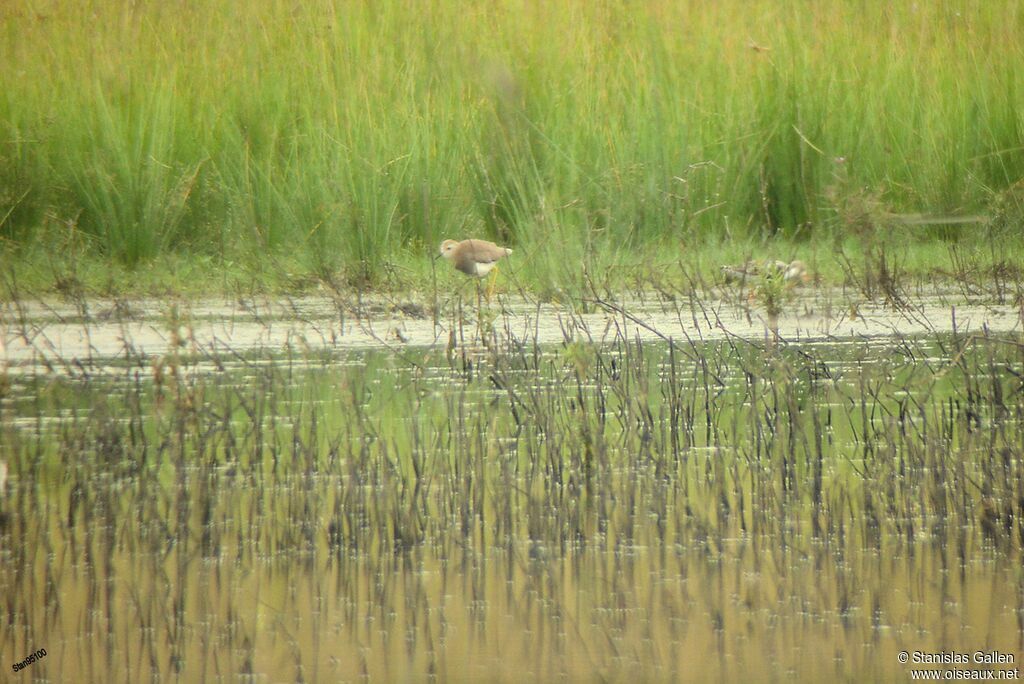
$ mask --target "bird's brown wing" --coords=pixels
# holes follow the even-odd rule
[[[474,239],[470,239],[463,242],[459,249],[465,250],[466,256],[478,263],[492,263],[507,255],[509,252],[506,248],[500,247],[492,242],[483,240]]]

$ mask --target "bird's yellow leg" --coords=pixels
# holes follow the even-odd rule
[[[496,264],[492,270],[493,274],[490,279],[487,290],[487,300],[490,304],[490,300],[494,293],[496,283],[498,268]]]

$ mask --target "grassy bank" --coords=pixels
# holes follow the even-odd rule
[[[763,254],[811,257],[828,279],[844,278],[843,258],[889,249],[920,274],[950,268],[958,250],[993,265],[1019,259],[1024,193],[1024,99],[1017,75],[1024,72],[1024,10],[1011,1],[934,3],[690,2],[602,3],[448,2],[293,2],[258,0],[242,8],[226,0],[170,5],[58,0],[0,7],[0,194],[0,238],[4,262],[30,287],[51,288],[70,276],[98,288],[234,288],[238,283],[287,289],[326,279],[357,287],[398,288],[423,276],[441,238],[481,235],[516,246],[524,285],[543,291],[574,286],[586,277],[583,268],[623,281],[662,274],[683,253],[707,273],[716,260]],[[982,217],[980,224],[906,224],[906,214]]]

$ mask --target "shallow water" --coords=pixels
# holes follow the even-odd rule
[[[432,305],[411,301],[378,299],[367,302],[318,297],[177,302],[151,301],[7,302],[0,307],[0,360],[11,372],[42,365],[55,372],[76,372],[75,367],[163,355],[178,344],[200,354],[216,357],[254,350],[305,352],[338,349],[393,349],[450,346],[455,338],[461,343],[479,343],[488,331],[541,344],[561,343],[568,337],[603,343],[623,335],[638,339],[713,340],[736,336],[750,340],[776,336],[790,342],[950,332],[1022,331],[1021,306],[937,291],[913,298],[911,304],[897,307],[882,300],[867,300],[835,290],[806,292],[787,301],[774,321],[750,299],[738,296],[709,299],[652,297],[615,302],[586,299],[570,306],[500,297],[480,310],[472,299],[453,298],[438,303],[438,316],[431,315]]]
[[[38,648],[48,654],[15,676],[43,680],[183,681],[522,680],[816,681],[910,679],[898,653],[999,651],[1020,663],[1024,633],[1024,460],[1024,354],[1013,311],[959,304],[955,335],[936,305],[910,334],[882,335],[895,313],[861,311],[849,324],[869,326],[850,338],[819,328],[821,313],[779,322],[779,342],[755,319],[739,330],[669,308],[602,309],[585,315],[514,307],[485,325],[452,319],[406,321],[408,341],[377,342],[363,327],[307,308],[305,319],[265,316],[230,323],[221,308],[173,322],[186,332],[104,346],[92,325],[88,356],[68,358],[75,343],[21,357],[8,336],[9,368],[3,385],[0,458],[10,472],[0,500],[0,579],[5,605],[0,647],[8,668]],[[51,342],[81,324],[21,316],[19,325],[38,325]],[[219,330],[258,330],[259,334],[223,337]],[[361,334],[366,343],[337,342]]]

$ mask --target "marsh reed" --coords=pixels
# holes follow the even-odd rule
[[[394,287],[423,277],[422,257],[445,237],[485,236],[519,246],[526,280],[536,289],[562,289],[581,278],[580,262],[593,274],[619,268],[622,281],[647,258],[712,249],[724,259],[742,259],[766,237],[781,238],[779,258],[830,250],[834,243],[872,255],[879,245],[932,245],[909,260],[923,269],[952,242],[982,257],[993,235],[1006,246],[1024,214],[1020,183],[1024,173],[1022,13],[1017,2],[896,3],[654,2],[572,2],[540,7],[515,1],[458,3],[348,2],[260,0],[242,8],[220,0],[191,3],[185,11],[150,3],[54,1],[37,6],[10,4],[0,10],[0,36],[6,57],[0,65],[0,237],[11,256],[66,270],[77,255],[129,267],[176,255],[203,273],[287,271],[291,287],[311,277],[337,277],[354,286]],[[907,216],[983,216],[981,225],[903,221]],[[563,249],[556,253],[543,248],[554,231]],[[90,26],[90,40],[78,40],[82,25]]]
[[[648,342],[630,336],[627,318],[609,344],[595,345],[584,320],[569,317],[562,346],[541,349],[531,339],[496,333],[489,346],[466,345],[453,354],[428,352],[414,365],[387,353],[206,355],[189,346],[187,335],[160,360],[130,359],[101,373],[12,376],[2,407],[0,458],[10,464],[12,484],[2,506],[3,653],[13,655],[45,646],[49,656],[32,666],[36,676],[167,680],[230,677],[312,680],[361,677],[426,679],[625,678],[700,680],[765,675],[890,678],[903,672],[895,657],[900,648],[1020,651],[1024,481],[1021,432],[1024,347],[1015,336],[980,333],[792,344],[740,340]]]

